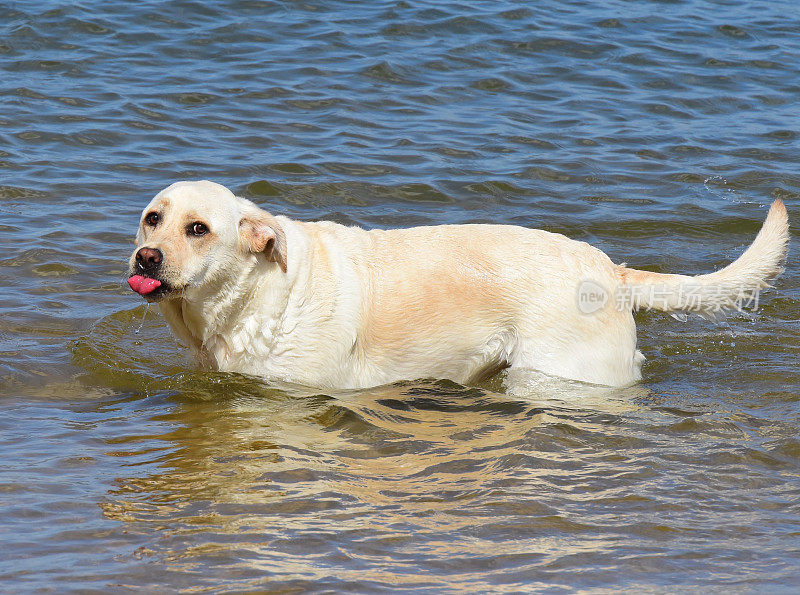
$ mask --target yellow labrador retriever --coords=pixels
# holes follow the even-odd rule
[[[506,225],[450,225],[369,231],[328,222],[304,223],[272,215],[214,182],[177,182],[156,195],[144,211],[130,263],[129,286],[149,301],[157,302],[174,333],[192,350],[203,366],[321,387],[362,388],[405,379],[435,377],[468,383],[508,365],[513,370],[528,369],[563,378],[616,387],[640,381],[643,357],[636,347],[636,331],[632,312],[638,308],[709,313],[742,306],[780,272],[789,237],[787,212],[781,200],[774,201],[759,235],[738,260],[716,272],[695,277],[647,272],[615,264],[599,249],[555,233]]]

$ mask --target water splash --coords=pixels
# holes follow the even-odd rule
[[[732,187],[731,183],[725,178],[719,175],[714,175],[705,179],[703,183],[705,190],[715,197],[727,201],[731,201],[738,204],[756,204],[764,206],[761,202],[747,197],[736,189]]]
[[[141,322],[139,326],[134,332],[138,335],[142,329],[148,313],[150,304],[148,302],[145,306],[145,307]]]

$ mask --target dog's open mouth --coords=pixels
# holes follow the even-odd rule
[[[171,291],[169,285],[157,279],[137,274],[128,277],[128,283],[132,290],[148,300],[156,300],[162,297]]]
[[[128,283],[133,291],[143,296],[151,293],[161,287],[162,283],[157,279],[145,277],[141,275],[133,275],[128,279]]]

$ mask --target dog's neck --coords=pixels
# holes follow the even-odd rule
[[[224,367],[224,360],[237,346],[229,344],[221,338],[235,336],[236,327],[251,309],[260,312],[263,320],[255,321],[262,333],[266,332],[265,326],[274,328],[275,324],[269,325],[268,318],[279,320],[289,298],[290,288],[276,264],[259,260],[255,265],[242,271],[236,279],[221,283],[201,295],[182,296],[171,300],[166,300],[160,304],[162,312],[173,331],[195,354],[202,366],[220,369]]]

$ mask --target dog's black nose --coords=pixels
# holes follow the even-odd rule
[[[158,268],[163,259],[163,255],[161,251],[153,248],[143,247],[137,251],[135,258],[138,266],[144,270],[152,270]]]

